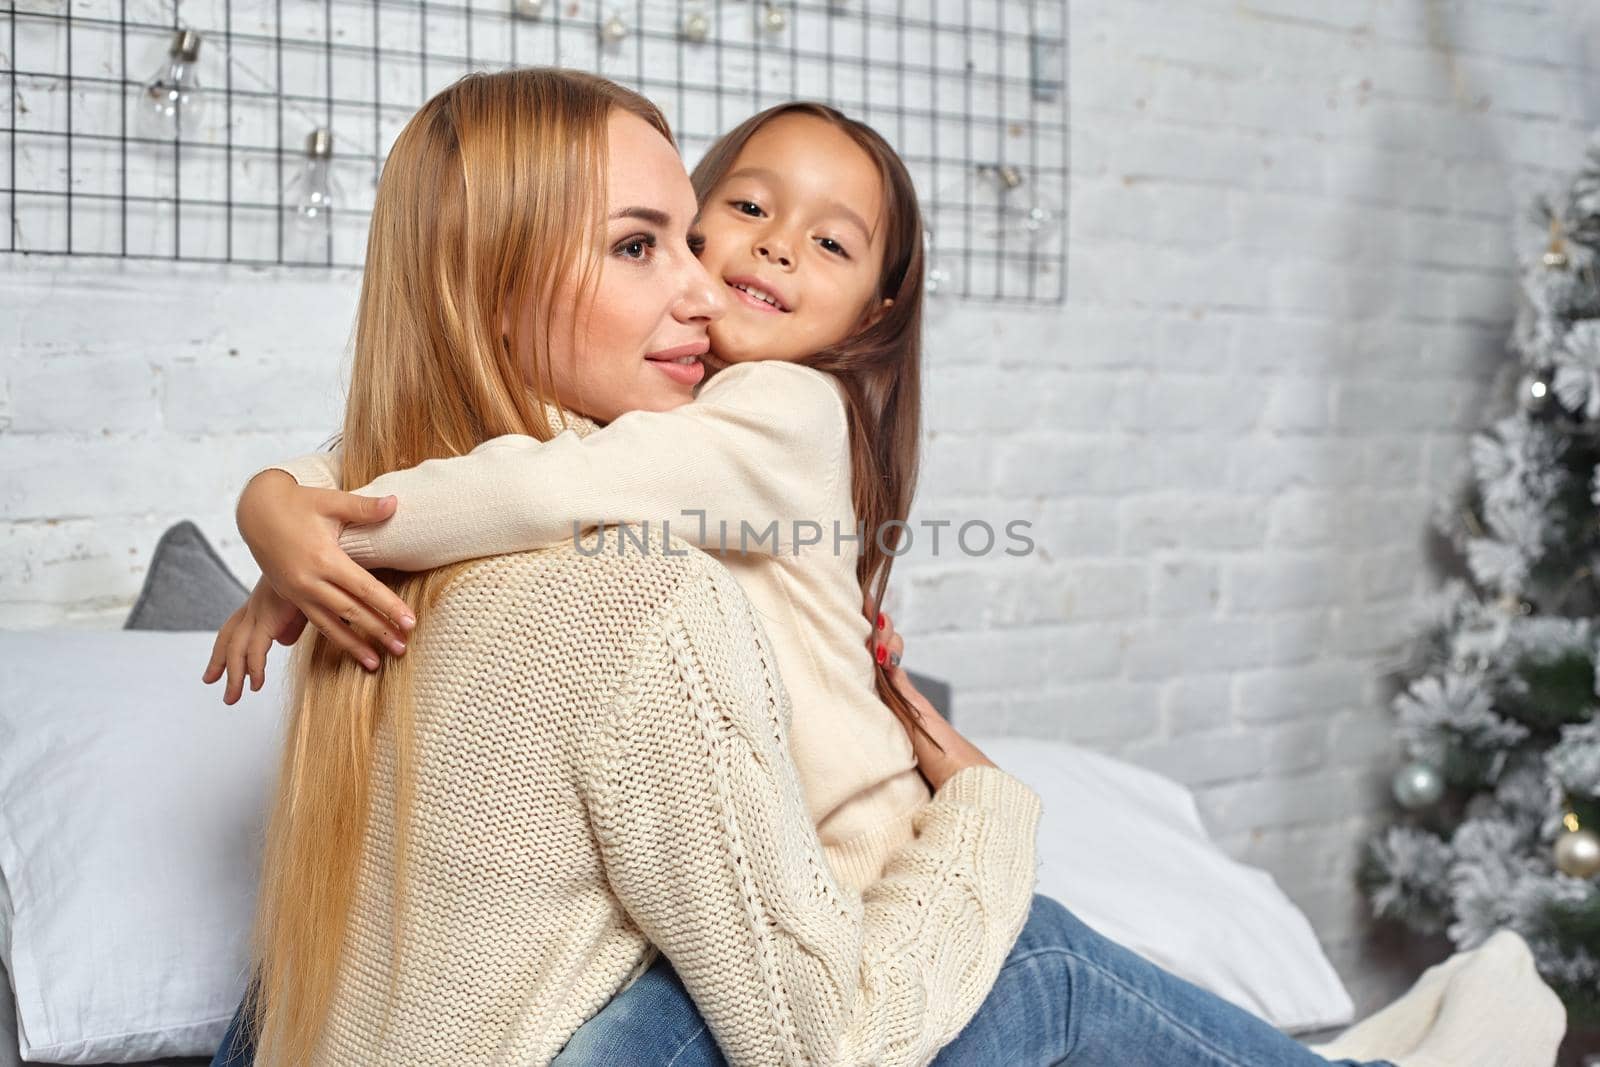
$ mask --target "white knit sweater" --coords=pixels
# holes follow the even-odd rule
[[[838,884],[826,864],[788,754],[790,709],[767,634],[737,583],[717,561],[674,538],[672,554],[585,557],[568,545],[470,563],[420,615],[414,637],[416,794],[411,812],[408,893],[397,916],[393,897],[393,736],[380,730],[371,811],[332,1012],[314,1061],[317,1065],[545,1064],[580,1026],[653,961],[654,944],[670,958],[731,1065],[925,1063],[963,1028],[983,1001],[1027,916],[1033,890],[1038,797],[1015,778],[986,765],[960,771],[916,814],[915,839],[892,853],[883,877],[862,895]],[[396,960],[389,935],[403,930],[403,950]],[[384,1029],[390,978],[398,992]]]
[[[911,837],[913,814],[929,800],[904,728],[878,695],[856,570],[859,543],[833,537],[856,532],[845,403],[837,378],[802,365],[767,361],[729,366],[703,384],[694,401],[671,412],[629,411],[602,428],[582,416],[551,406],[552,423],[571,427],[548,443],[520,434],[491,439],[466,456],[436,460],[383,476],[356,492],[399,497],[397,513],[383,524],[347,528],[340,541],[352,558],[371,568],[426,569],[468,559],[573,541],[575,523],[627,520],[646,523],[654,552],[664,527],[709,551],[722,544],[739,549],[741,519],[759,532],[776,522],[776,541],[745,540],[751,551],[720,554],[766,624],[795,711],[792,750],[809,811],[837,878],[860,889],[877,879],[890,852]],[[302,484],[336,488],[340,483],[337,454],[317,453],[281,465]],[[680,514],[685,509],[705,510],[705,522]]]

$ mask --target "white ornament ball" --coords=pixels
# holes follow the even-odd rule
[[[628,36],[628,27],[618,15],[613,15],[603,23],[600,32],[601,37],[607,44],[618,44]]]
[[[543,16],[546,4],[544,0],[513,0],[512,7],[513,13],[519,17],[532,20],[537,20]]]
[[[1439,800],[1444,790],[1444,782],[1438,770],[1430,765],[1419,761],[1408,764],[1395,775],[1392,785],[1393,794],[1400,805],[1409,810],[1418,810],[1429,807]]]
[[[1554,845],[1554,861],[1559,870],[1570,876],[1582,879],[1590,878],[1600,873],[1600,836],[1587,828],[1561,834]]]
[[[692,11],[684,17],[681,28],[683,37],[693,43],[704,43],[710,35],[710,20],[704,12]]]
[[[781,9],[773,6],[767,6],[763,18],[763,23],[766,30],[772,33],[780,33],[787,27],[787,17]]]

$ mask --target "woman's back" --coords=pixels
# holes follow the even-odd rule
[[[406,901],[399,917],[405,941],[398,967],[392,956],[395,756],[393,731],[380,733],[361,872],[322,1060],[331,1063],[422,1062],[537,1063],[554,1056],[572,1032],[653,958],[645,941],[607,894],[602,858],[593,844],[581,775],[583,744],[627,675],[639,626],[648,625],[684,582],[702,573],[709,560],[659,556],[585,558],[569,545],[470,563],[442,594],[414,645],[414,794],[407,861]],[[391,1032],[378,1039],[391,973],[396,979]]]
[[[993,766],[971,766],[950,778],[917,818],[917,838],[894,854],[883,877],[864,897],[835,882],[809,818],[788,751],[789,706],[767,637],[737,581],[715,560],[676,538],[650,551],[583,556],[573,544],[477,561],[449,581],[414,642],[414,793],[405,846],[405,904],[393,909],[395,747],[382,731],[358,883],[330,1014],[319,1041],[316,1064],[541,1064],[654,958],[654,944],[671,959],[730,1063],[924,1063],[975,1014],[1025,920],[1032,897],[1037,796]],[[394,930],[404,932],[401,957],[390,955]]]

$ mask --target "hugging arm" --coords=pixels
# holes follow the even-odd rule
[[[603,719],[587,750],[585,779],[594,829],[612,889],[632,919],[673,964],[730,1064],[923,1064],[958,1034],[982,1004],[1025,920],[1032,900],[1038,797],[994,766],[968,766],[951,777],[916,817],[916,838],[892,855],[883,877],[859,896],[836,884],[811,824],[787,749],[788,703],[764,634],[731,576],[723,570],[688,583],[660,617],[659,636],[642,649],[625,705]]]
[[[730,365],[706,384],[695,401],[669,412],[629,411],[585,437],[563,432],[547,443],[521,434],[488,440],[466,456],[429,460],[411,469],[387,473],[355,492],[370,496],[396,495],[400,503],[394,516],[380,525],[345,527],[339,544],[351,558],[369,569],[423,570],[466,559],[547,546],[603,524],[642,522],[653,541],[667,531],[696,545],[775,553],[792,551],[794,521],[821,518],[821,503],[843,473],[847,458],[845,409],[833,385],[823,373],[788,363],[766,362]],[[303,485],[338,485],[337,458],[323,453],[299,458],[281,467]],[[741,521],[753,531],[740,542]],[[761,538],[775,522],[778,536]]]

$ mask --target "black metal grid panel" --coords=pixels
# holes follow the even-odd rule
[[[827,101],[880,130],[906,158],[922,196],[942,291],[981,300],[1056,303],[1065,300],[1068,149],[1066,0],[568,0],[546,0],[538,18],[521,16],[507,0],[17,0],[0,35],[0,75],[10,87],[3,131],[8,234],[0,251],[322,267],[360,267],[376,176],[392,140],[420,103],[467,71],[552,63],[592,70],[640,90],[663,106],[691,164],[718,134],[758,109],[795,97]],[[137,118],[142,85],[163,65],[173,32],[180,26],[200,33],[201,114],[175,133],[145,135]],[[292,180],[305,164],[305,137],[318,126],[334,133],[333,173],[341,194],[329,225],[308,232],[294,224]],[[693,42],[683,27],[696,12],[710,23],[705,42]],[[606,41],[602,29],[615,16],[626,28],[621,41]]]

